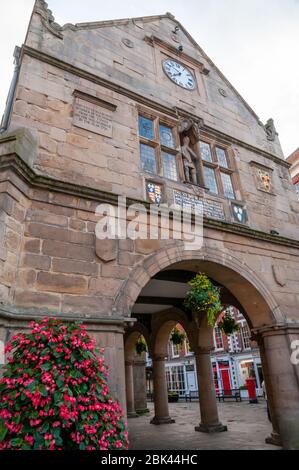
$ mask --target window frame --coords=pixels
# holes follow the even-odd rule
[[[235,201],[237,200],[236,193],[237,186],[235,176],[236,170],[233,156],[231,148],[224,144],[215,140],[210,139],[205,136],[202,136],[199,141],[209,145],[211,154],[212,162],[207,161],[202,158],[203,167],[207,167],[213,169],[215,177],[218,193],[215,193],[209,190],[209,193],[214,196],[223,198],[227,200]],[[234,195],[234,198],[231,198],[225,195],[223,181],[222,183],[221,172],[229,175],[231,179],[232,187]],[[222,166],[219,164],[216,150],[217,148],[223,150],[225,153],[227,163],[227,167]]]
[[[141,167],[142,172],[152,176],[158,176],[174,182],[182,182],[183,178],[183,170],[182,159],[180,149],[180,139],[176,121],[172,120],[165,116],[142,109],[138,109],[138,130],[139,148]],[[153,173],[145,170],[142,165],[140,145],[143,144],[154,148],[156,161],[157,173]],[[173,179],[166,176],[163,173],[162,152],[173,155],[176,165],[177,179]],[[153,121],[154,139],[149,139],[139,134],[139,120],[140,116]],[[160,138],[160,125],[163,125],[172,129],[173,140],[174,142],[174,147],[168,147],[162,144]]]

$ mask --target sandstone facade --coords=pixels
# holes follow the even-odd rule
[[[25,42],[21,50],[20,70],[8,129],[0,136],[0,302],[0,339],[5,342],[18,329],[25,328],[28,320],[49,314],[84,321],[104,350],[111,368],[110,381],[114,394],[125,404],[124,331],[134,318],[133,308],[142,290],[159,272],[170,269],[203,270],[229,291],[241,306],[263,350],[263,361],[276,428],[274,432],[280,433],[285,447],[294,448],[299,445],[299,366],[290,363],[291,341],[299,338],[299,205],[276,133],[270,133],[243,99],[176,19],[170,14],[154,17],[60,26],[54,22],[44,1],[37,0]],[[175,191],[206,201],[207,212],[204,219],[204,247],[199,251],[185,250],[182,242],[175,240],[118,240],[106,248],[96,239],[97,207],[100,203],[117,204],[118,196],[126,196],[129,203],[148,202],[147,186],[149,182],[160,186],[164,203],[173,204]],[[226,149],[234,192],[233,199],[184,182],[180,148],[177,148],[178,179],[174,180],[144,171],[140,159],[139,115],[151,117],[174,129],[185,119],[199,127],[201,141]],[[177,61],[192,71],[197,87],[192,92],[176,85],[166,75],[161,65],[165,57]],[[240,223],[233,215],[236,204],[246,214]],[[152,355],[164,352],[157,350],[155,340],[149,338]],[[179,52],[175,29],[177,25],[180,31],[180,41],[183,51]],[[152,318],[154,332],[157,325],[167,317]],[[205,368],[207,364],[201,357],[198,362]],[[199,335],[193,342],[204,341]]]

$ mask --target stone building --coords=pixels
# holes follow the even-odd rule
[[[273,425],[272,441],[281,442],[285,448],[299,448],[299,365],[291,361],[292,348],[299,337],[299,205],[289,179],[289,165],[284,159],[272,119],[264,126],[250,107],[180,23],[169,13],[159,16],[58,26],[43,0],[36,0],[24,45],[16,53],[16,69],[1,128],[0,147],[0,251],[1,273],[0,340],[5,341],[30,320],[51,314],[64,319],[84,321],[100,345],[105,347],[106,359],[110,366],[110,384],[114,394],[130,412],[134,412],[134,345],[141,332],[146,339],[153,362],[155,389],[155,423],[169,423],[165,363],[169,333],[178,322],[187,332],[195,354],[200,386],[200,432],[223,431],[227,427],[219,422],[211,366],[212,332],[204,319],[183,311],[182,304],[188,281],[200,270],[222,287],[222,302],[237,307],[247,319],[253,337],[259,342]],[[127,197],[126,205],[141,203],[149,210],[150,202],[176,204],[184,208],[204,208],[204,236],[202,249],[193,250],[181,239],[133,239],[127,238],[100,240],[94,233],[100,217],[95,209],[102,203],[117,206],[119,195]],[[120,210],[121,222],[132,220],[132,215]],[[173,215],[172,234],[176,236]]]
[[[291,165],[290,172],[292,180],[293,185],[295,186],[295,190],[299,200],[299,148],[293,152],[287,159],[288,163]]]

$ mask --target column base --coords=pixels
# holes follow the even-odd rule
[[[138,415],[144,415],[149,413],[151,411],[147,408],[143,408],[145,409],[137,409],[136,412]]]
[[[150,422],[150,424],[158,425],[165,424],[170,424],[175,423],[175,420],[170,417],[157,417],[155,416]]]
[[[215,425],[206,425],[201,423],[200,425],[195,427],[195,431],[207,433],[214,433],[223,432],[227,431],[227,426],[220,423]]]
[[[279,434],[275,432],[272,432],[270,436],[268,436],[265,440],[266,443],[269,444],[277,446],[282,447],[282,444],[281,439]]]
[[[139,417],[137,413],[135,412],[127,412],[127,418],[130,419]]]

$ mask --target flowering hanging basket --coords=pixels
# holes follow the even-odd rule
[[[104,450],[127,449],[128,445],[126,427],[120,406],[110,395],[107,384],[107,368],[102,357],[97,354],[94,345],[94,341],[87,334],[84,327],[76,323],[64,323],[55,319],[47,319],[31,325],[32,329],[29,333],[21,333],[13,338],[7,349],[12,354],[4,371],[3,377],[0,381],[0,450]]]
[[[218,327],[228,336],[240,330],[239,325],[234,318],[229,312],[226,312],[222,319],[218,324]]]
[[[138,340],[135,345],[136,352],[138,355],[142,355],[143,353],[147,352],[147,346],[145,341],[143,337],[141,336]]]
[[[182,346],[185,340],[186,336],[185,334],[181,332],[176,328],[174,328],[171,333],[171,334],[170,338],[173,344],[177,345]]]
[[[214,326],[217,314],[223,310],[220,300],[220,288],[213,285],[210,279],[203,273],[198,273],[189,283],[191,289],[187,293],[184,300],[184,306],[190,310],[194,312],[201,313],[205,313],[207,316],[209,326]]]

